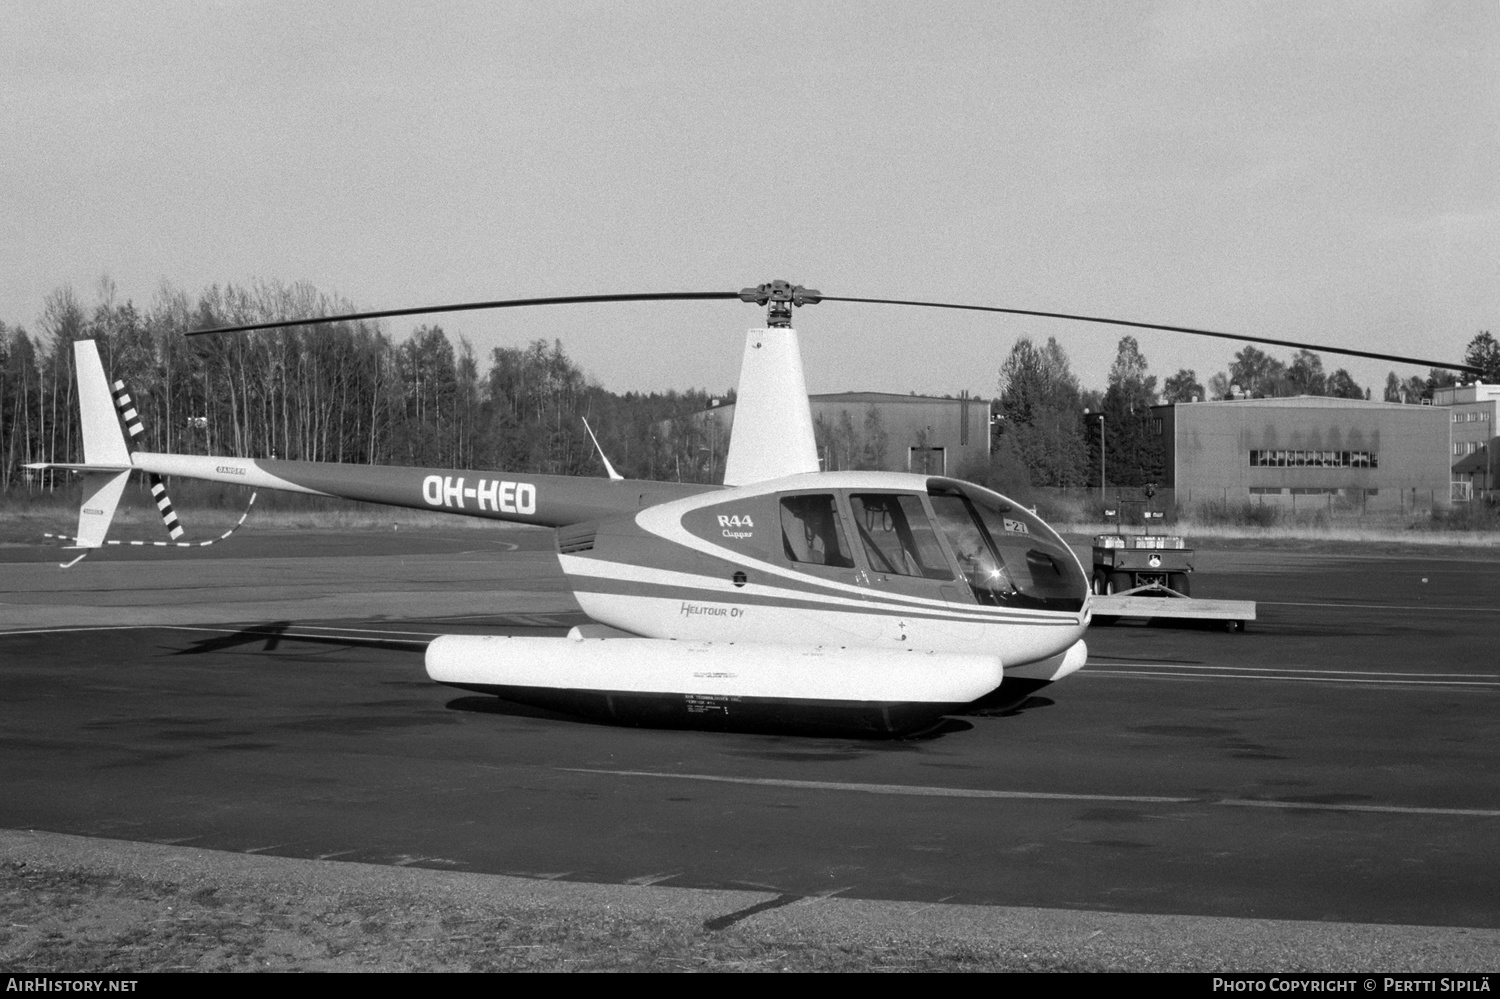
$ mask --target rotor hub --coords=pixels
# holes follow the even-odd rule
[[[767,326],[774,328],[787,328],[791,326],[791,312],[793,307],[819,303],[822,299],[821,292],[781,280],[774,280],[756,287],[745,288],[738,294],[742,301],[768,307]]]

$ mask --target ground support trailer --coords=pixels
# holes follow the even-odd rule
[[[1222,621],[1229,632],[1240,631],[1257,616],[1255,602],[1191,598],[1192,552],[1179,537],[1144,535],[1100,535],[1093,540],[1093,622],[1108,625],[1123,617]]]

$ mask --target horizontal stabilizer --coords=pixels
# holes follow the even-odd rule
[[[124,472],[132,470],[132,466],[127,463],[122,465],[78,463],[41,462],[39,463],[28,463],[24,467],[28,469],[41,471],[48,470],[84,472]]]

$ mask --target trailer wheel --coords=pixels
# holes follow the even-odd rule
[[[1226,631],[1230,633],[1242,633],[1245,629],[1245,622],[1242,620],[1227,620],[1225,624]]]
[[[1091,588],[1094,595],[1104,595],[1106,592],[1106,575],[1102,572],[1095,572],[1092,578]]]
[[[1130,574],[1123,572],[1114,572],[1107,577],[1105,593],[1111,595],[1131,589],[1134,584]]]
[[[1183,573],[1175,572],[1168,575],[1168,587],[1172,590],[1186,597],[1191,596],[1190,589],[1190,579],[1187,573]]]

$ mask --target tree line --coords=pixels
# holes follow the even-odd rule
[[[733,392],[610,393],[588,379],[557,342],[497,348],[481,359],[464,336],[452,340],[439,324],[420,324],[399,340],[375,322],[342,323],[217,337],[185,337],[188,330],[353,312],[355,306],[303,282],[213,286],[194,296],[165,283],[144,310],[119,299],[113,284],[104,278],[88,307],[67,287],[47,295],[36,333],[0,321],[0,490],[50,488],[54,480],[25,474],[27,462],[82,462],[72,342],[96,339],[110,377],[125,381],[145,426],[138,445],[148,450],[285,459],[596,475],[603,470],[582,421],[588,419],[615,468],[630,478],[720,482],[730,433],[720,421],[679,419],[733,398]],[[1098,486],[1102,422],[1108,482],[1129,487],[1161,480],[1165,456],[1152,405],[1244,396],[1324,395],[1355,399],[1371,397],[1343,368],[1327,374],[1317,353],[1301,349],[1286,363],[1248,345],[1204,387],[1193,370],[1181,369],[1159,387],[1134,336],[1124,336],[1103,391],[1082,388],[1055,338],[1041,345],[1021,337],[1001,366],[991,470],[970,470],[971,477],[1042,486]],[[834,468],[884,468],[891,441],[873,409],[858,426],[847,414],[815,426],[820,455]],[[1416,403],[1455,378],[1436,368],[1426,378],[1387,376],[1384,399]],[[1464,360],[1483,370],[1482,381],[1500,382],[1500,346],[1487,331],[1472,339]]]
[[[372,322],[343,323],[215,337],[185,337],[188,330],[352,312],[354,307],[305,283],[213,286],[194,296],[165,284],[145,310],[118,300],[113,284],[104,279],[90,307],[66,287],[47,296],[36,333],[0,321],[0,490],[51,487],[51,478],[26,475],[28,462],[82,462],[72,343],[94,338],[110,377],[124,381],[142,418],[144,433],[136,443],[146,450],[316,461],[498,469],[560,474],[599,475],[603,469],[582,421],[588,419],[615,468],[627,477],[704,481],[721,474],[728,435],[677,417],[705,409],[712,398],[733,398],[733,392],[612,393],[591,382],[557,342],[534,341],[522,348],[497,348],[482,359],[461,335],[456,342],[438,325],[421,325],[399,340]]]

